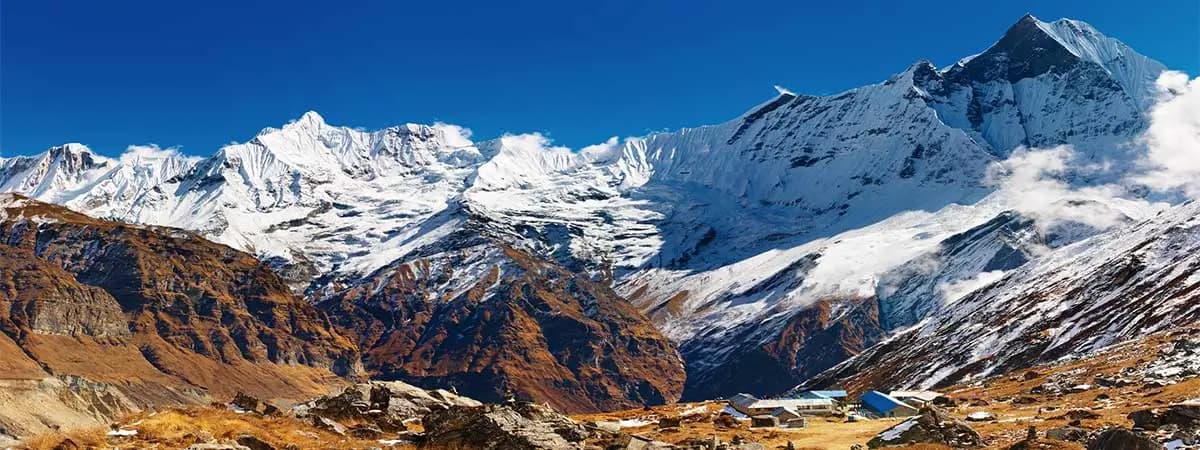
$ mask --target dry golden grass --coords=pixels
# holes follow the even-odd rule
[[[82,428],[65,431],[58,431],[37,435],[24,440],[20,448],[30,450],[52,450],[69,440],[81,449],[88,448],[104,448],[106,444],[106,430],[102,428]]]
[[[360,448],[379,445],[377,441],[359,440],[330,433],[290,417],[267,417],[250,414],[238,414],[223,408],[202,407],[204,408],[175,409],[126,420],[127,427],[139,430],[138,440],[185,447],[190,444],[211,439],[222,441],[235,441],[239,436],[252,435],[279,448],[283,448],[289,444],[304,449]]]
[[[223,408],[207,407],[193,407],[132,415],[119,422],[121,429],[136,430],[138,434],[128,437],[108,437],[106,428],[84,429],[44,434],[26,439],[20,448],[30,450],[52,450],[66,439],[71,439],[81,449],[142,449],[146,448],[167,449],[184,449],[193,444],[212,441],[230,443],[245,435],[251,435],[279,449],[294,448],[320,450],[377,448],[382,446],[378,441],[341,436],[319,429],[295,418],[279,416],[266,417],[253,414],[239,414]],[[410,450],[416,447],[389,447]],[[385,435],[385,439],[395,438]]]

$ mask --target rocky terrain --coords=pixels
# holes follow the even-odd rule
[[[869,419],[861,416],[810,417],[803,429],[756,425],[749,418],[733,416],[722,401],[666,405],[620,411],[565,416],[545,405],[513,400],[487,404],[443,389],[426,390],[401,382],[357,382],[290,406],[240,393],[226,403],[130,413],[102,428],[72,428],[33,436],[16,447],[33,449],[72,448],[255,449],[356,449],[379,448],[449,449],[466,448],[539,449],[722,449],[726,450],[887,448],[934,449],[969,448],[994,449],[1189,449],[1200,444],[1200,328],[1173,328],[1071,359],[989,377],[939,390],[944,396],[912,418]]]
[[[358,350],[351,341],[337,332],[322,312],[291,294],[281,280],[250,255],[179,230],[138,226],[95,219],[55,206],[8,194],[0,198],[0,337],[5,407],[0,409],[0,424],[7,433],[25,435],[54,426],[104,422],[139,409],[228,397],[238,390],[279,399],[307,397],[362,371]]]
[[[675,402],[682,392],[683,364],[674,348],[632,305],[612,292],[606,283],[572,272],[556,264],[477,235],[464,233],[457,247],[382,269],[372,276],[330,294],[315,304],[330,315],[343,333],[354,337],[364,352],[364,365],[372,378],[402,380],[428,387],[454,388],[477,399],[497,403],[507,396],[543,402],[569,412],[622,409],[642,405]]]

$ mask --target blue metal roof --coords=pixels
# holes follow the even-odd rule
[[[861,400],[864,406],[877,413],[886,414],[898,407],[904,406],[911,408],[909,405],[886,394],[876,391],[868,391],[861,396]]]
[[[844,398],[848,396],[847,392],[843,390],[815,390],[811,391],[806,391],[801,393],[801,396],[806,398],[813,397],[837,399],[840,398]]]

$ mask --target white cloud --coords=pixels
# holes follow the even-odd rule
[[[938,287],[942,294],[944,300],[947,304],[952,303],[972,292],[997,281],[1004,277],[1005,271],[998,270],[979,273],[971,278],[940,284]]]
[[[1150,112],[1150,125],[1143,139],[1147,149],[1146,157],[1141,160],[1142,173],[1134,177],[1134,181],[1142,183],[1158,191],[1180,191],[1191,198],[1200,199],[1200,77],[1189,80],[1185,73],[1168,71],[1162,74],[1157,81],[1159,100]]]
[[[470,129],[460,126],[436,121],[433,127],[442,132],[447,144],[453,147],[460,148],[473,146],[474,144],[471,140],[473,133]]]
[[[993,164],[988,173],[986,183],[995,187],[1014,210],[1034,219],[1043,231],[1064,223],[1077,223],[1103,230],[1111,228],[1126,221],[1130,215],[1141,216],[1143,212],[1159,208],[1143,200],[1130,199],[1124,187],[1112,184],[1076,187],[1063,180],[1069,167],[1074,171],[1106,171],[1104,166],[1087,167],[1073,164],[1077,158],[1074,150],[1069,146],[1058,146],[1050,149],[1017,149],[1009,159]]]
[[[199,157],[183,155],[177,147],[160,148],[157,144],[149,144],[145,145],[129,145],[126,150],[119,158],[122,163],[135,165],[172,158],[181,158],[192,161],[199,160]]]

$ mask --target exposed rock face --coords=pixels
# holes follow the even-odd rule
[[[65,209],[6,194],[0,197],[0,332],[0,345],[12,348],[0,354],[0,378],[31,381],[54,378],[68,382],[51,395],[85,396],[90,418],[99,420],[147,406],[201,401],[207,393],[221,399],[242,391],[269,398],[302,398],[324,390],[335,375],[352,376],[362,371],[354,343],[338,334],[320,311],[291,294],[280,280],[249,255],[178,230],[135,226],[94,219]],[[31,397],[12,393],[14,402],[36,401]],[[53,413],[41,426],[57,423]],[[10,423],[25,423],[21,417],[12,416]],[[36,427],[19,429],[24,433],[38,431]]]
[[[1123,428],[1110,428],[1099,433],[1091,439],[1087,446],[1087,450],[1160,450],[1164,448],[1163,446],[1149,437]]]
[[[150,361],[170,364],[181,350],[223,362],[295,364],[327,368],[341,375],[354,375],[356,354],[351,342],[332,331],[321,313],[293,296],[283,282],[252,256],[178,230],[162,228],[144,228],[93,219],[64,209],[30,202],[24,207],[6,209],[10,219],[0,222],[0,235],[6,245],[27,249],[41,259],[58,264],[82,283],[102,289],[111,295],[130,319],[130,327]]]
[[[294,406],[291,412],[299,418],[313,417],[371,425],[385,433],[406,430],[405,423],[419,418],[433,411],[453,407],[474,407],[483,406],[480,402],[442,390],[426,390],[400,382],[377,382],[359,383],[347,387],[337,394],[324,396]]]
[[[699,351],[703,348],[714,348],[718,341],[725,340],[739,346],[732,353],[736,355],[718,368],[694,369],[690,367],[686,390],[688,398],[719,398],[736,389],[756,395],[772,395],[787,390],[808,377],[816,374],[862,351],[886,337],[886,331],[880,324],[878,302],[874,297],[859,300],[821,301],[792,315],[775,318],[766,323],[747,324],[735,330],[733,336],[720,334],[707,339],[697,338],[683,344],[680,352]],[[777,327],[774,322],[783,323]]]
[[[116,337],[128,337],[130,333],[128,323],[118,303],[103,289],[81,284],[70,274],[58,266],[40,259],[30,250],[0,244],[0,329],[13,336],[19,336],[25,332],[71,336],[86,336],[99,338]]]
[[[453,388],[482,401],[499,402],[510,392],[518,398],[546,402],[565,411],[596,411],[670,402],[679,398],[684,378],[683,364],[673,346],[634,307],[613,293],[605,284],[482,237],[466,237],[458,247],[390,266],[318,303],[346,334],[354,336],[364,351],[365,366],[373,377],[402,380],[420,385]]]
[[[426,439],[429,445],[437,446],[486,449],[537,450],[581,449],[583,440],[589,436],[586,429],[552,410],[532,403],[519,402],[508,405],[489,405],[477,407],[453,407],[431,413],[423,419]]]
[[[922,409],[919,415],[909,419],[883,432],[868,442],[868,447],[875,448],[906,445],[921,443],[939,444],[949,446],[953,448],[963,448],[982,447],[984,442],[980,434],[974,430],[964,422],[952,417],[945,412],[936,408],[928,407]]]

